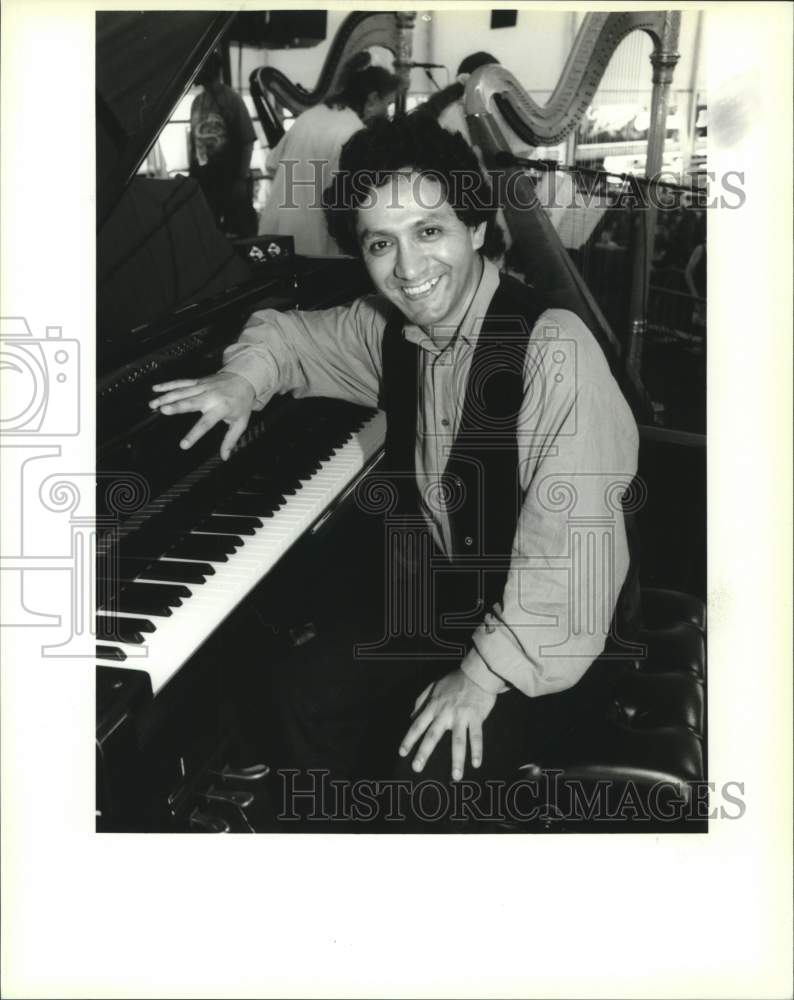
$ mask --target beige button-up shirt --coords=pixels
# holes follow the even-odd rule
[[[577,316],[567,310],[549,309],[541,315],[532,331],[524,369],[524,402],[517,426],[522,502],[511,557],[511,565],[501,602],[488,610],[460,667],[471,680],[497,694],[513,686],[532,697],[564,690],[576,683],[603,648],[613,612],[630,561],[620,499],[637,470],[638,432],[630,411],[593,336]],[[374,408],[378,404],[382,366],[382,344],[389,306],[382,297],[373,294],[342,307],[310,312],[263,310],[252,315],[238,342],[224,353],[224,370],[244,376],[254,387],[259,410],[277,393],[335,397]],[[499,282],[499,271],[486,259],[477,291],[465,312],[432,338],[418,327],[406,325],[403,336],[421,346],[415,463],[420,489],[441,477],[460,422],[468,372],[483,320]],[[444,509],[435,502],[423,508],[435,541],[444,553],[451,553],[451,525]]]

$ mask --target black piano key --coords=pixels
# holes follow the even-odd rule
[[[171,560],[167,561],[163,560],[128,559],[121,562],[120,570],[126,575],[140,576],[144,578],[188,584],[201,584],[205,582],[205,577],[215,574],[214,568],[208,563],[195,563],[183,561]]]
[[[114,616],[112,619],[107,617],[99,616],[96,625],[96,633],[98,638],[112,641],[139,644],[143,643],[143,636],[141,632],[128,624],[136,619],[126,619]]]
[[[181,603],[181,599],[192,597],[192,591],[182,583],[163,583],[131,582],[123,584],[122,590],[126,592],[130,591],[148,595],[176,606]]]
[[[115,661],[122,661],[126,660],[126,653],[121,649],[117,647],[105,645],[96,645],[96,654],[97,658]]]
[[[216,562],[227,562],[229,554],[236,551],[237,546],[227,544],[225,536],[215,535],[198,535],[188,534],[177,541],[173,542],[164,554],[177,558]]]
[[[154,532],[148,525],[146,530],[125,539],[119,544],[119,557],[122,562],[130,562],[134,560],[145,565],[157,563],[165,559],[188,560],[206,565],[215,562],[227,562],[227,552],[235,551],[235,546],[227,546],[224,540],[216,541],[222,536],[215,536],[216,540],[211,536],[202,536],[202,541],[208,543],[203,546],[207,555],[193,554],[200,546],[187,545],[190,551],[181,551],[183,539],[191,540],[199,537],[190,535],[189,531]]]
[[[140,594],[131,594],[119,593],[100,606],[101,611],[118,612],[135,615],[145,615],[151,617],[171,617],[173,612],[171,607],[153,599]]]
[[[235,497],[254,497],[266,502],[284,503],[287,497],[295,495],[302,488],[302,484],[296,482],[280,489],[280,491],[257,488],[255,484],[247,484],[235,492]]]
[[[182,537],[186,538],[204,538],[208,537],[219,540],[225,547],[225,551],[231,554],[238,548],[244,545],[243,538],[232,533],[220,532],[204,532],[202,528],[196,527]]]
[[[321,469],[322,456],[312,455],[311,459],[305,456],[301,459],[293,456],[286,457],[283,462],[276,463],[273,471],[283,484],[309,478]]]
[[[242,547],[243,542],[241,537],[226,533],[204,532],[197,528],[186,531],[179,531],[165,532],[163,536],[168,546],[168,552],[163,554],[171,555],[175,546],[196,540],[203,541],[208,539],[213,542],[217,542],[218,550],[230,555],[238,548]]]
[[[143,643],[143,634],[155,632],[156,627],[149,619],[121,617],[117,615],[98,615],[96,621],[96,629],[98,638],[122,642]]]
[[[285,484],[279,478],[271,473],[265,473],[259,472],[251,475],[244,483],[244,485],[255,484],[257,488],[278,490]]]
[[[141,533],[125,539],[118,545],[119,555],[122,562],[137,562],[145,564],[155,563],[162,559],[171,541],[153,538],[148,534]]]
[[[285,503],[285,490],[290,485],[282,483],[276,486],[246,483],[238,488],[235,492],[222,499],[216,508],[218,509],[225,504],[231,503],[240,498],[255,496],[263,500],[276,504]]]
[[[146,582],[142,585],[149,587],[155,586],[159,590],[162,588],[167,588],[167,594],[173,595],[175,599],[186,599],[191,597],[193,592],[191,588],[182,583],[175,581],[164,581],[153,584]]]
[[[254,494],[237,494],[217,506],[216,512],[224,514],[254,516],[261,518],[272,518],[275,513],[286,501],[282,495],[276,498]]]
[[[267,482],[261,483],[254,481],[247,481],[233,494],[226,498],[223,502],[228,502],[237,497],[253,494],[275,502],[283,503],[290,489],[294,489],[294,483],[282,481],[277,483],[273,482]]]
[[[167,608],[181,606],[182,598],[191,596],[190,590],[182,585],[147,583],[123,583],[118,591],[107,598],[100,607],[104,610],[111,610],[143,614],[166,614]]]
[[[170,558],[161,560],[161,564],[169,569],[169,573],[175,566],[179,574],[184,574],[184,579],[181,575],[177,578],[180,582],[189,583],[192,581],[186,578],[192,574],[203,577],[215,575],[215,568],[208,562],[174,560]]]
[[[189,598],[192,594],[191,590],[181,582],[167,579],[162,582],[150,583],[155,577],[149,577],[148,570],[141,572],[139,577],[119,576],[111,579],[98,574],[97,581],[102,587],[114,587],[120,590],[125,590],[132,586],[158,587],[162,586],[167,587],[177,598]]]
[[[275,456],[269,459],[266,467],[254,470],[254,474],[270,475],[283,480],[285,477],[296,476],[300,477],[317,471],[326,457],[319,446],[315,445],[292,453],[286,452]]]
[[[250,536],[255,534],[257,529],[263,526],[262,521],[256,517],[232,516],[219,516],[213,513],[210,517],[205,519],[196,525],[195,530],[203,532],[208,532],[218,534],[232,534],[240,536]]]
[[[277,487],[272,488],[264,484],[259,484],[254,482],[245,484],[237,491],[237,495],[250,493],[267,496],[275,496],[282,501],[286,497],[295,495],[302,488],[304,484],[300,479],[296,478],[288,482],[282,482]]]

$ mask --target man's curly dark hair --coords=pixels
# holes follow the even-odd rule
[[[416,115],[410,115],[394,120],[380,120],[354,134],[342,148],[338,173],[324,193],[324,203],[329,233],[345,253],[358,257],[362,255],[356,229],[357,209],[370,200],[372,191],[388,182],[397,174],[408,171],[431,177],[439,183],[446,199],[460,220],[468,227],[475,227],[486,221],[486,233],[481,253],[490,258],[498,258],[505,250],[503,233],[496,222],[497,205],[490,185],[484,175],[474,152],[462,135],[448,131],[431,119]]]

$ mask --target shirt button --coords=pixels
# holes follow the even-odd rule
[[[470,536],[466,536],[464,540],[464,542],[467,547],[471,547],[473,544],[473,538]]]
[[[443,418],[441,422],[442,426],[447,427],[451,426],[450,425],[450,421],[448,419],[444,418]]]

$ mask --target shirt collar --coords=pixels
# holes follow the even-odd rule
[[[406,324],[402,333],[406,340],[437,356],[456,342],[464,342],[471,346],[476,345],[482,323],[500,280],[499,270],[493,262],[482,256],[482,272],[478,286],[464,314],[459,318],[456,333],[443,348],[438,347],[429,335],[419,326],[412,324]]]

